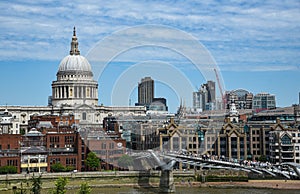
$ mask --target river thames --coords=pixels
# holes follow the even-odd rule
[[[290,194],[299,194],[300,190],[278,189],[268,189],[246,188],[232,188],[228,189],[214,188],[198,188],[192,187],[188,188],[184,187],[177,187],[175,193],[182,194],[197,194],[201,193],[210,194],[225,194],[223,193],[230,194],[283,194],[281,193]],[[122,187],[118,188],[93,188],[92,190],[92,194],[108,194],[112,193],[117,194],[148,194],[157,193],[159,192],[155,189],[134,188],[128,187]],[[69,190],[68,189],[67,194],[72,194],[77,192],[77,190]]]

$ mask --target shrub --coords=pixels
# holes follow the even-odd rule
[[[51,168],[50,166],[52,172],[64,172],[65,171],[65,167],[60,163],[56,163],[52,165],[51,164]]]
[[[0,169],[0,174],[16,174],[17,172],[17,167],[13,166],[1,166]]]
[[[78,194],[90,194],[91,193],[91,189],[88,183],[84,182],[86,183],[82,183],[79,192],[78,190]]]

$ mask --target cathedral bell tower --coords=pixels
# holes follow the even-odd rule
[[[238,113],[233,97],[231,100],[230,108],[229,113],[228,117],[229,115],[230,122],[234,123],[238,123],[239,121],[239,111]]]

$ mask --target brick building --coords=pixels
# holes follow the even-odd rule
[[[113,138],[113,139],[109,136],[101,136],[93,137],[89,136],[91,137],[86,138],[85,143],[89,150],[94,152],[100,160],[100,170],[109,170],[118,169],[118,159],[123,155],[126,153],[126,140],[119,138]]]
[[[18,134],[1,134],[0,137],[0,167],[3,166],[14,166],[17,168],[17,172],[20,173],[20,162],[19,149],[20,147],[19,143],[21,139],[21,136]]]
[[[34,115],[28,123],[32,127],[29,132],[22,136],[21,146],[21,172],[41,172],[45,171],[50,172],[51,170],[51,165],[52,165],[58,162],[64,166],[69,169],[75,169],[79,171],[83,170],[82,165],[85,155],[82,155],[81,152],[82,141],[80,136],[75,125],[76,123],[73,115],[55,116],[57,115],[41,115],[43,116]]]

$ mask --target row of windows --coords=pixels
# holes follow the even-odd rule
[[[253,150],[253,155],[260,155],[260,150]]]
[[[75,138],[73,137],[75,136],[65,136],[65,143],[67,144],[74,143]],[[59,136],[51,136],[50,139],[50,143],[53,143],[51,144],[55,143],[59,143],[59,139],[60,140]]]
[[[214,142],[215,141],[215,137],[207,137],[207,141],[211,141]]]
[[[76,160],[77,162],[76,158],[66,158],[66,165],[76,165]],[[50,164],[60,163],[61,159],[59,158],[51,158],[50,160]]]
[[[260,148],[260,144],[253,144],[253,148]]]
[[[76,158],[66,158],[66,165],[76,165]]]
[[[108,143],[109,147],[109,149],[114,149],[115,148],[115,144],[113,141],[112,143]],[[107,143],[102,143],[101,148],[102,149],[107,149]]]
[[[112,155],[117,155],[124,154],[124,150],[120,149],[122,150],[96,150],[94,151],[96,155],[97,154],[103,156],[108,157]]]
[[[292,133],[292,136],[295,137],[296,137],[296,133]],[[297,137],[300,137],[300,133],[297,133]]]
[[[9,150],[10,148],[11,150],[11,148],[10,144],[7,144],[6,148]],[[2,145],[0,143],[0,150],[2,150]],[[4,149],[5,149],[4,145],[3,148]]]
[[[65,136],[65,143],[70,143],[74,142],[74,136]]]
[[[55,142],[59,142],[59,136],[52,136],[51,138],[50,136],[50,141],[51,143]]]
[[[61,75],[61,78],[74,78],[72,77],[77,78],[87,78],[88,76],[89,75],[75,74],[74,75],[72,74],[70,75]]]
[[[46,162],[46,158],[42,157],[44,158],[30,158],[30,160],[28,160],[28,158],[23,160],[22,162],[27,163],[41,163]]]
[[[252,134],[260,134],[260,130],[252,130]]]
[[[7,160],[7,166],[17,166],[18,164],[18,160],[16,159],[14,160]]]

